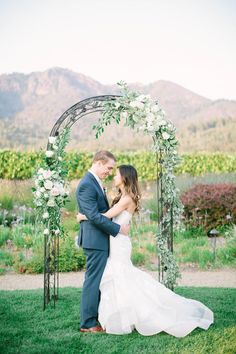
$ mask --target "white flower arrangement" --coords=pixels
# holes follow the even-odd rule
[[[180,159],[176,150],[178,143],[175,134],[175,127],[172,122],[167,119],[165,111],[161,109],[159,105],[148,95],[140,94],[134,91],[130,91],[124,82],[117,83],[122,91],[122,96],[116,99],[104,103],[103,108],[103,113],[98,123],[95,127],[97,138],[104,130],[104,128],[114,120],[118,123],[124,118],[126,125],[135,130],[152,136],[154,144],[153,148],[159,159],[161,166],[161,173],[159,177],[162,188],[162,203],[167,211],[163,214],[156,237],[157,241],[157,248],[165,274],[164,280],[164,284],[170,286],[174,286],[176,280],[180,275],[178,267],[172,252],[167,248],[167,241],[171,228],[171,223],[173,223],[174,228],[178,228],[180,224],[181,218],[183,211],[183,207],[179,197],[179,191],[175,184],[174,169],[180,161]]]
[[[48,144],[51,148],[46,151],[43,166],[39,168],[35,176],[35,188],[33,188],[34,202],[40,219],[45,226],[44,234],[46,238],[56,235],[63,236],[64,232],[63,228],[60,222],[60,211],[68,199],[69,192],[66,189],[65,176],[67,173],[63,159],[65,155],[64,149],[69,137],[69,129],[64,129],[59,136],[55,137],[50,136],[48,140]]]
[[[54,152],[50,150],[47,150],[45,154],[47,156],[45,157],[51,158],[54,154]]]

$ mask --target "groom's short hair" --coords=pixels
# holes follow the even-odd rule
[[[110,159],[114,160],[115,162],[116,160],[116,159],[114,155],[110,152],[105,150],[100,150],[102,151],[98,151],[94,156],[93,159],[93,163],[98,162],[96,161],[101,161],[105,163]]]

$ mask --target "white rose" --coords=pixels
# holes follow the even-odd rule
[[[52,136],[51,135],[48,139],[50,144],[55,144],[57,138]]]
[[[44,182],[44,186],[47,190],[51,190],[53,187],[53,183],[51,182],[53,181],[47,180]]]
[[[154,113],[159,111],[159,107],[158,104],[156,104],[151,107],[151,111],[154,112]]]
[[[143,130],[142,131],[146,129],[146,126],[145,125],[141,125],[139,128],[139,130]]]
[[[36,206],[42,206],[42,202],[41,201],[37,201],[35,202]]]
[[[60,155],[58,158],[59,161],[62,161],[62,157]]]
[[[138,101],[142,101],[147,97],[143,94],[139,95],[136,99]]]
[[[120,103],[118,102],[115,103],[115,107],[117,110],[120,106]]]
[[[46,153],[46,157],[51,158],[54,154],[54,152],[50,150],[46,151],[45,155]]]
[[[44,199],[48,199],[49,198],[49,194],[48,193],[44,193]]]
[[[146,118],[147,119],[147,123],[150,124],[151,124],[155,121],[155,117],[153,113],[149,113]]]
[[[40,190],[41,193],[43,193],[47,190],[43,187],[41,187]]]
[[[44,235],[49,235],[49,229],[44,229]]]
[[[43,176],[41,175],[38,176],[38,181],[40,181],[44,180]]]
[[[130,104],[131,107],[134,108],[136,107],[136,101],[131,101]]]
[[[59,189],[55,187],[53,187],[50,192],[50,195],[55,196],[57,196],[61,194]]]
[[[152,124],[148,124],[147,126],[147,130],[150,132],[154,132],[155,130],[154,126]]]
[[[141,102],[137,102],[136,105],[137,108],[142,109],[144,106],[145,105]]]
[[[52,176],[53,172],[49,170],[45,170],[42,174],[43,174],[44,179],[48,179]]]
[[[41,196],[41,192],[40,191],[36,191],[36,193],[35,193],[38,198],[42,197]]]
[[[40,183],[39,182],[41,181],[35,180],[35,185],[38,189]]]
[[[54,187],[56,187],[59,192],[59,194],[64,195],[65,193],[65,191],[62,183],[55,183]]]
[[[41,167],[38,171],[39,174],[42,174],[44,171],[43,167],[42,169]]]
[[[126,112],[122,112],[121,115],[122,118],[125,119],[128,117],[128,113]]]
[[[55,201],[52,199],[51,199],[47,202],[47,206],[52,207],[56,206],[55,205]]]
[[[159,124],[161,126],[163,126],[167,124],[168,123],[164,120],[161,120]]]
[[[58,150],[58,146],[56,144],[52,144],[54,145],[52,146],[54,150]]]
[[[61,232],[59,231],[61,230],[57,229],[53,231],[55,232],[54,233],[57,235]]]
[[[168,140],[170,136],[167,132],[164,132],[163,131],[162,136],[164,140]]]
[[[144,105],[142,102],[138,101],[132,101],[130,104],[131,107],[133,108],[137,108],[141,109],[145,106]]]
[[[49,213],[47,212],[45,212],[42,217],[44,218],[42,219],[48,219],[49,217]]]
[[[149,94],[147,95],[142,94],[140,95],[135,99],[138,101],[146,101],[150,100],[151,96]]]

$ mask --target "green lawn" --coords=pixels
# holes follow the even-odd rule
[[[182,295],[202,301],[214,311],[215,317],[215,322],[207,332],[198,328],[185,338],[176,338],[164,333],[147,337],[142,336],[135,332],[131,334],[122,336],[103,334],[105,333],[87,334],[79,333],[79,311],[81,290],[73,288],[60,289],[60,298],[56,305],[56,309],[50,308],[42,312],[42,290],[20,291],[0,291],[0,353],[18,353],[27,354],[40,353],[49,354],[53,353],[58,354],[86,353],[91,354],[128,354],[132,353],[149,354],[163,353],[168,354],[179,353],[183,354],[202,353],[212,354],[225,353],[232,354],[236,352],[236,289],[179,287],[175,291]]]

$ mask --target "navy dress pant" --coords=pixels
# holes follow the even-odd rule
[[[100,299],[100,292],[99,287],[101,280],[106,264],[108,256],[108,251],[103,250],[99,250],[84,248],[84,252],[86,257],[86,267],[85,278],[83,286],[81,302],[80,328],[89,328],[97,326],[98,310],[99,303]]]

